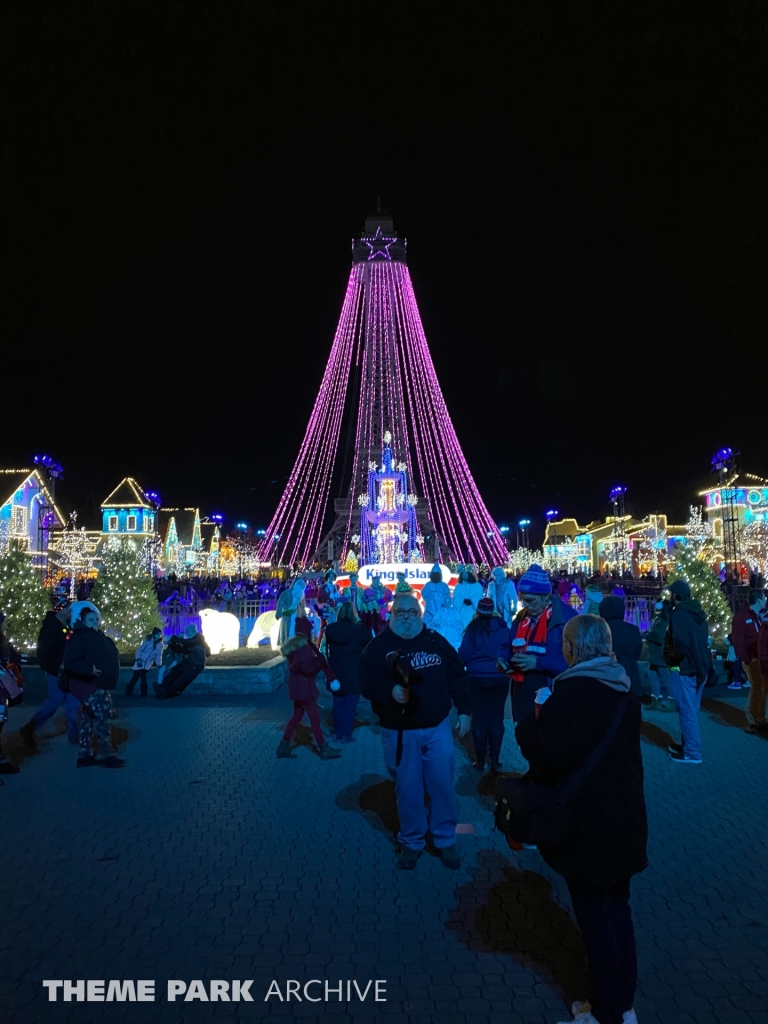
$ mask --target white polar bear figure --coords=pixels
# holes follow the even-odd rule
[[[273,650],[277,645],[277,634],[279,630],[279,622],[276,618],[275,610],[263,613],[257,618],[253,628],[248,638],[247,647],[252,648],[258,647],[265,638],[269,638]]]
[[[223,651],[237,650],[239,646],[240,632],[240,623],[237,617],[231,613],[218,611],[211,609],[202,609],[200,613],[203,636],[212,654],[217,654]]]

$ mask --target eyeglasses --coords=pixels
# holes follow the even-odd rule
[[[400,610],[393,613],[394,617],[399,619],[406,618],[415,618],[419,616],[420,612],[416,608],[411,610],[404,611]]]

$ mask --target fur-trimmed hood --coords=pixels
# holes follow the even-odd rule
[[[280,649],[282,655],[286,657],[308,644],[308,640],[301,634],[297,633],[282,645]]]

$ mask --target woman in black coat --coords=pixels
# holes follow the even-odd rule
[[[325,631],[326,653],[328,660],[336,675],[339,688],[333,691],[333,740],[344,743],[354,742],[352,734],[360,691],[358,681],[358,666],[361,654],[372,638],[372,631],[361,623],[351,602],[343,602],[338,610],[336,621],[328,624]]]
[[[617,661],[625,671],[630,680],[631,692],[639,698],[643,694],[638,663],[642,653],[642,637],[638,627],[624,620],[625,608],[624,601],[622,597],[606,596],[600,604],[600,616],[608,622],[612,639],[612,649]]]
[[[581,615],[565,624],[562,650],[570,667],[554,680],[552,694],[541,707],[539,716],[530,716],[519,723],[515,733],[534,782],[557,789],[580,768],[608,731],[621,705],[626,702],[618,731],[601,760],[569,801],[569,841],[564,845],[540,844],[540,852],[549,866],[565,877],[588,954],[592,986],[591,1015],[577,1018],[588,1024],[637,1024],[632,1008],[637,978],[636,948],[629,901],[631,877],[646,868],[647,825],[640,744],[641,709],[639,700],[630,693],[630,680],[611,653],[611,632],[605,620],[595,615]],[[589,1007],[579,1008],[588,1015]]]

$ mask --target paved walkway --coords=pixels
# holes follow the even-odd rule
[[[129,765],[121,771],[74,770],[75,752],[62,733],[42,743],[0,791],[3,857],[0,1019],[4,1024],[127,1024],[282,1019],[340,1024],[359,1019],[391,1024],[547,1024],[568,1018],[567,1003],[585,993],[583,949],[563,884],[532,850],[513,855],[491,827],[488,778],[479,781],[463,748],[458,750],[459,821],[475,829],[458,836],[465,866],[452,873],[434,856],[424,855],[412,874],[395,870],[392,833],[395,821],[393,787],[384,768],[378,732],[364,704],[356,739],[338,762],[321,762],[310,746],[309,728],[301,727],[299,759],[276,761],[274,753],[289,706],[284,692],[260,698],[186,698],[166,703],[119,698],[116,731]],[[640,1024],[768,1024],[768,877],[766,793],[768,742],[743,734],[745,698],[722,692],[706,699],[702,722],[705,762],[701,767],[673,766],[663,748],[676,732],[676,715],[646,714],[644,752],[651,831],[650,868],[634,882],[633,901],[640,956],[640,987],[636,1005]],[[42,979],[156,980],[157,1002],[48,1002]],[[166,1002],[168,980],[252,979],[252,1002]],[[263,1000],[272,984],[313,979],[330,983],[329,1002]],[[385,1001],[338,1001],[338,981],[356,980],[362,992],[369,980],[386,979]],[[24,755],[14,731],[30,715],[29,707],[12,709],[4,746],[16,762]],[[506,770],[522,766],[509,730],[503,756]]]

